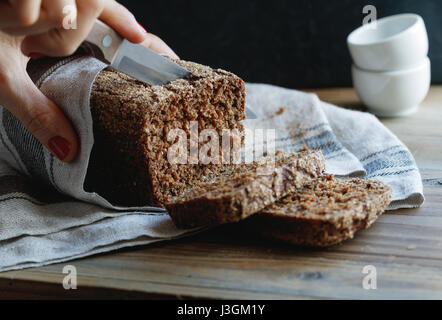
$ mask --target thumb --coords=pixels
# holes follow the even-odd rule
[[[12,85],[8,87],[6,95],[3,87],[0,93],[4,106],[21,121],[24,126],[53,154],[60,160],[64,162],[70,162],[75,158],[78,148],[77,137],[70,122],[64,115],[60,109],[37,88],[27,74],[21,79],[16,79]]]

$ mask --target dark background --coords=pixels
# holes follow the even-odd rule
[[[351,86],[351,61],[346,44],[346,36],[363,22],[364,15],[361,10],[367,4],[376,5],[378,18],[399,13],[418,13],[424,18],[429,33],[433,83],[442,83],[442,0],[275,0],[271,1],[247,0],[157,0],[143,1],[119,1],[130,9],[149,32],[155,33],[168,43],[181,58],[232,71],[247,81],[269,83],[292,88],[300,88],[334,86]]]

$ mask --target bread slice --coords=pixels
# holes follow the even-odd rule
[[[282,240],[296,245],[320,247],[325,247],[337,244],[347,239],[352,238],[357,231],[368,228],[384,211],[390,202],[393,193],[389,186],[379,181],[358,179],[344,180],[335,180],[331,174],[311,181],[302,188],[286,196],[277,202],[244,221],[242,226],[247,230],[272,238]]]
[[[307,182],[321,175],[325,169],[325,159],[320,151],[303,150],[298,153],[277,153],[275,158],[269,157],[263,161],[226,167],[224,172],[211,183],[204,183],[188,190],[179,196],[171,198],[166,204],[166,208],[177,227],[182,228],[189,228],[199,226],[217,225],[239,221],[261,210],[286,195],[303,186]]]
[[[183,130],[189,142],[192,132],[192,122],[197,130],[196,136],[197,146],[201,148],[204,142],[198,140],[198,133],[206,129],[214,130],[221,138],[224,130],[237,132],[237,136],[242,136],[244,128],[242,122],[245,117],[245,84],[240,78],[229,72],[186,61],[175,61],[193,73],[188,78],[175,80],[165,85],[151,86],[110,68],[106,69],[99,73],[93,85],[90,101],[95,141],[90,160],[85,186],[86,190],[96,192],[118,205],[144,205],[149,204],[162,207],[166,198],[182,193],[185,188],[217,176],[223,168],[222,164],[212,163],[203,165],[189,161],[184,164],[175,164],[168,161],[168,150],[176,141],[168,135],[174,130]],[[219,145],[221,150],[222,142],[220,138]]]

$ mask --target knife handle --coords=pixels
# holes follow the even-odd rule
[[[105,59],[110,63],[112,63],[119,48],[123,42],[124,38],[120,36],[117,32],[104,23],[97,19],[94,24],[92,29],[89,34],[85,40],[97,46],[102,52]]]

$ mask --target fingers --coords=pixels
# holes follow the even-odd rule
[[[1,10],[3,5],[8,10],[21,10],[21,14],[27,17],[32,17],[32,21],[26,26],[17,26],[17,24],[5,29],[8,33],[15,35],[27,35],[22,45],[22,50],[25,55],[67,56],[73,53],[88,35],[97,17],[107,24],[128,40],[135,43],[140,43],[157,52],[178,59],[178,57],[169,46],[156,36],[148,33],[136,20],[131,12],[114,0],[42,0],[11,0],[10,4],[0,3],[0,17],[2,17]],[[76,28],[65,28],[64,23],[67,8],[73,8],[76,14]],[[39,13],[38,21],[32,24],[32,22]]]
[[[154,51],[160,54],[164,54],[170,57],[175,59],[179,59],[179,58],[173,50],[161,39],[157,36],[149,33],[146,36],[146,38],[141,44]]]
[[[18,25],[2,29],[6,32],[12,35],[26,35],[26,36],[44,33],[56,28],[63,28],[63,23],[66,17],[73,12],[76,20],[76,0],[44,0],[41,5],[41,8],[39,8],[39,16],[35,23],[27,25]]]
[[[41,0],[10,0],[11,5],[15,9],[17,21],[19,25],[25,26],[30,25],[34,23],[38,20],[40,11]]]
[[[25,26],[29,26],[33,24],[38,20],[40,13],[41,0],[11,0],[0,4],[0,28],[12,27]]]
[[[122,36],[128,40],[134,43],[140,43],[145,40],[147,31],[139,24],[132,13],[127,9],[123,6],[117,2],[113,0],[108,0],[105,4],[104,9],[99,18],[102,21],[108,25],[116,31]]]
[[[27,129],[53,154],[62,161],[69,162],[75,158],[78,150],[78,144],[76,135],[69,120],[64,115],[60,109],[38,89],[27,75],[23,74],[18,77],[16,73],[13,78],[9,75],[0,82],[0,99],[5,107],[20,120]]]
[[[103,10],[105,2],[104,0],[76,0],[77,16],[77,29],[68,29],[62,28],[54,29],[44,33],[26,37],[22,45],[22,50],[24,54],[28,55],[35,52],[51,56],[66,56],[72,54],[85,39],[92,28],[93,24]]]

